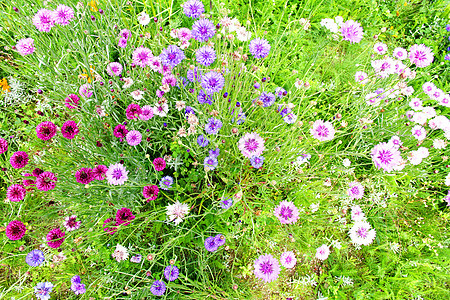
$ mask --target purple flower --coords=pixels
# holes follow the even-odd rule
[[[192,82],[196,81],[200,82],[202,74],[201,70],[196,67],[193,70],[189,69],[186,76],[188,80]]]
[[[134,50],[132,57],[134,63],[139,66],[143,68],[147,67],[145,66],[150,66],[153,56],[152,51],[149,49],[141,46]]]
[[[43,173],[39,175],[36,179],[36,186],[39,190],[43,191],[47,191],[55,189],[57,178],[53,173],[49,172],[43,172]]]
[[[43,121],[45,122],[41,122],[36,128],[37,137],[42,140],[45,141],[49,140],[56,135],[57,129],[55,124],[49,121]]]
[[[54,25],[55,21],[54,22],[53,12],[47,9],[40,9],[37,13],[32,19],[33,23],[39,31],[45,32],[49,32]]]
[[[150,286],[150,291],[151,291],[153,295],[157,296],[161,296],[165,293],[166,289],[165,283],[164,282],[159,280],[155,280],[151,287]]]
[[[74,18],[74,11],[71,7],[61,4],[57,6],[57,7],[53,13],[53,19],[54,23],[64,26],[69,24],[70,20]]]
[[[118,163],[117,164],[111,165],[109,166],[108,170],[105,174],[109,184],[116,185],[123,185],[128,179],[128,173],[129,173],[122,164]]]
[[[174,181],[172,177],[170,176],[166,176],[162,178],[160,182],[160,188],[164,190],[169,190]]]
[[[271,48],[271,47],[267,40],[258,38],[254,39],[250,42],[249,47],[250,52],[253,56],[254,57],[258,59],[262,58],[267,57]]]
[[[217,134],[221,128],[222,126],[222,122],[218,119],[214,119],[216,118],[212,117],[207,121],[209,122],[205,125],[205,129],[206,133],[211,134]]]
[[[359,23],[355,21],[351,20],[348,20],[341,26],[340,30],[343,38],[343,40],[350,41],[350,43],[359,43],[362,39],[363,33],[363,29]]]
[[[20,240],[25,234],[26,230],[27,230],[25,225],[20,221],[16,220],[9,222],[6,228],[5,232],[8,239],[13,240]]]
[[[221,208],[226,210],[227,209],[231,207],[233,203],[233,200],[231,198],[227,198],[220,201]]]
[[[212,156],[209,156],[204,159],[204,165],[205,169],[213,170],[217,167],[218,163],[218,161],[216,157]]]
[[[204,6],[202,2],[198,0],[189,0],[183,4],[183,11],[186,16],[195,19],[200,17],[205,11]]]
[[[31,38],[26,38],[19,40],[16,45],[16,48],[17,50],[22,56],[31,54],[35,51],[34,40]]]
[[[13,168],[18,169],[25,167],[28,163],[29,160],[28,155],[26,152],[22,151],[18,151],[14,153],[13,154],[10,159],[10,162]]]
[[[161,61],[166,65],[171,65],[169,66],[174,67],[178,65],[182,60],[186,58],[185,54],[184,53],[178,46],[174,45],[169,45],[165,50],[164,48],[160,56]]]
[[[39,282],[34,288],[36,297],[40,299],[41,300],[46,300],[50,299],[50,294],[49,294],[54,286],[52,283],[48,282]]]
[[[218,148],[214,149],[216,150],[209,150],[209,155],[212,157],[216,157],[216,158],[218,157],[220,153],[220,149]]]
[[[130,258],[130,262],[136,263],[140,263],[142,260],[142,255],[138,254],[138,255],[133,256]]]
[[[61,128],[61,132],[64,138],[71,139],[73,139],[79,132],[79,130],[76,122],[71,120],[69,120],[65,122]]]
[[[285,123],[290,124],[294,124],[297,119],[297,115],[293,114],[294,113],[290,113],[285,116],[284,115],[283,121],[285,121]]]
[[[450,59],[450,54],[446,54],[444,58],[444,60],[445,60],[449,61]]]
[[[287,91],[283,88],[282,87],[278,87],[275,89],[275,93],[278,98],[283,98],[286,94],[287,96]]]
[[[358,182],[354,181],[349,184],[349,188],[347,191],[348,196],[353,200],[356,199],[362,199],[364,195],[364,187]]]
[[[81,277],[80,279],[79,275],[76,275],[71,278],[71,290],[77,295],[84,294],[86,291],[85,284],[82,284],[81,281]]]
[[[226,241],[226,239],[224,235],[223,234],[219,234],[215,236],[215,238],[216,242],[219,247],[224,245]]]
[[[199,135],[197,139],[197,142],[200,147],[205,147],[209,144],[209,140],[203,135]]]
[[[135,219],[135,217],[132,213],[130,209],[124,207],[120,209],[119,209],[116,214],[116,225],[120,225],[122,224],[125,226],[129,225],[131,221]]]
[[[212,95],[214,92],[218,92],[222,90],[225,84],[225,80],[222,74],[212,71],[205,74],[201,77],[201,85],[207,94]]]
[[[129,131],[126,136],[127,143],[131,146],[137,146],[142,140],[142,135],[139,131],[135,130],[131,130],[133,131]]]
[[[375,165],[378,169],[382,169],[387,172],[393,171],[395,167],[397,167],[402,160],[401,154],[395,145],[391,143],[382,143],[377,145],[372,149],[371,153],[372,159]]]
[[[196,21],[195,21],[192,27],[192,32],[191,30],[192,37],[201,42],[207,42],[209,38],[211,38],[215,35],[216,31],[215,26],[210,20],[206,19],[201,19]]]
[[[276,96],[274,94],[270,93],[262,92],[259,98],[259,100],[263,103],[263,107],[268,107],[274,104],[276,99]]]
[[[40,265],[45,261],[45,257],[43,252],[40,250],[36,249],[31,251],[27,254],[26,259],[25,258],[27,264],[32,267],[36,267]]]
[[[265,255],[261,255],[254,263],[254,273],[257,278],[259,278],[268,283],[273,281],[277,279],[280,272],[280,267],[277,259],[275,259],[271,254],[267,254]]]
[[[119,36],[126,39],[127,41],[129,37],[130,38],[132,34],[130,30],[126,29],[122,29],[119,33]]]
[[[252,166],[257,169],[261,168],[264,162],[264,157],[262,156],[253,156],[250,160]]]
[[[164,275],[166,279],[166,280],[171,281],[175,281],[179,276],[179,270],[176,266],[170,265],[166,267],[164,271]]]
[[[313,126],[310,131],[310,132],[314,138],[320,141],[329,141],[333,139],[335,134],[335,130],[330,122],[325,122],[321,120],[316,120],[313,125]]]
[[[274,214],[279,220],[282,224],[290,224],[295,223],[298,219],[299,215],[299,211],[293,202],[287,201],[282,201],[274,210]]]
[[[199,64],[206,66],[210,66],[214,62],[216,58],[216,54],[214,49],[213,48],[208,46],[206,46],[199,48],[196,52],[196,59]]]
[[[215,252],[217,250],[219,246],[215,237],[211,236],[206,239],[205,238],[204,245],[206,250],[210,252]]]
[[[7,197],[10,201],[17,202],[22,201],[25,197],[26,193],[26,189],[21,185],[17,184],[13,184],[7,188],[7,194],[6,192]]]
[[[212,97],[211,95],[207,95],[203,90],[200,90],[197,99],[200,104],[207,104],[211,105],[213,101]]]
[[[123,38],[120,38],[118,44],[118,46],[122,48],[126,48],[127,44],[127,39]]]
[[[414,44],[416,45],[411,46],[409,51],[409,57],[411,64],[416,64],[417,67],[421,68],[429,66],[432,62],[434,58],[434,55],[431,49],[423,44],[417,45],[419,44]]]

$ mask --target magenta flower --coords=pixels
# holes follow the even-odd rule
[[[45,141],[49,140],[56,135],[57,129],[55,124],[49,121],[45,121],[41,123],[36,127],[36,129],[37,137],[42,140]]]
[[[57,178],[53,173],[49,172],[43,172],[43,173],[39,175],[36,179],[36,186],[39,190],[44,191],[52,190],[55,188],[56,184]]]
[[[9,186],[7,190],[7,197],[10,201],[17,202],[21,201],[25,198],[26,192],[26,190],[22,185],[16,184]]]
[[[411,64],[416,64],[416,66],[421,68],[429,66],[433,61],[434,57],[434,55],[431,49],[427,47],[423,44],[417,45],[419,44],[416,44],[410,47],[409,57]]]
[[[393,171],[395,167],[399,165],[402,160],[401,154],[395,145],[391,143],[382,143],[377,145],[372,149],[371,153],[372,159],[375,165],[378,169],[382,169],[387,172]]]
[[[25,167],[28,163],[29,160],[28,155],[26,152],[22,151],[18,151],[14,153],[13,154],[10,159],[10,162],[13,168],[18,169]]]
[[[17,50],[22,56],[31,54],[35,51],[34,40],[31,38],[26,38],[19,40],[18,43],[17,42],[16,47]]]
[[[127,39],[123,38],[120,38],[118,44],[118,46],[122,48],[126,48],[127,44]]]
[[[325,122],[321,120],[316,120],[313,125],[313,126],[310,131],[310,132],[314,138],[320,141],[329,141],[333,139],[335,134],[335,130],[330,122],[327,121]]]
[[[238,145],[238,147],[244,157],[250,158],[254,156],[261,156],[262,153],[265,149],[264,144],[264,140],[256,133],[247,133],[239,140]]]
[[[355,21],[351,20],[348,20],[341,26],[340,30],[343,38],[343,40],[350,41],[350,43],[359,43],[362,39],[363,33],[363,29],[359,23]]]
[[[80,99],[77,95],[73,94],[69,94],[65,99],[65,106],[69,108],[70,109],[76,109],[78,107],[78,103]]]
[[[275,259],[271,254],[267,254],[265,255],[261,255],[254,263],[254,273],[257,278],[259,278],[268,283],[273,281],[277,279],[280,272],[280,267],[277,259]]]
[[[79,129],[78,128],[77,123],[71,120],[69,120],[65,122],[61,128],[61,132],[64,138],[71,139],[72,139],[79,133]]]
[[[298,219],[299,215],[299,211],[293,202],[289,201],[281,201],[279,205],[275,207],[274,212],[274,214],[279,220],[282,224],[290,224],[295,223]]]
[[[20,221],[16,220],[14,220],[9,223],[6,228],[6,236],[11,240],[19,240],[25,235],[26,229],[25,225]]]
[[[290,269],[295,267],[297,261],[295,255],[292,251],[286,251],[281,254],[280,261],[282,266],[286,268]]]
[[[64,26],[69,24],[70,20],[74,18],[74,10],[70,7],[65,5],[59,4],[53,13],[53,19],[54,23]]]
[[[125,125],[119,124],[114,128],[114,129],[113,133],[115,137],[120,138],[121,140],[126,137],[126,136],[128,132]]]
[[[95,167],[94,168],[92,171],[92,175],[94,180],[98,180],[100,181],[105,179],[106,177],[106,173],[108,169],[105,165],[99,165]]]
[[[92,86],[89,84],[82,84],[79,89],[79,93],[82,97],[89,98],[93,96]]]
[[[116,214],[116,225],[119,225],[123,224],[124,226],[129,225],[131,220],[135,219],[135,217],[132,213],[130,209],[126,208],[122,208],[118,210]]]
[[[139,114],[139,119],[146,121],[150,120],[154,115],[153,108],[153,107],[149,105],[146,105],[141,108],[141,114]]]
[[[76,181],[79,183],[84,184],[88,184],[93,180],[94,180],[93,176],[92,169],[88,168],[81,168],[75,173]]]
[[[113,234],[117,231],[117,227],[113,226],[112,226],[111,225],[117,225],[118,224],[114,224],[114,219],[110,218],[109,218],[105,220],[103,225],[104,231],[108,233],[109,234]],[[110,225],[107,224],[111,223],[112,224]],[[111,226],[111,227],[106,227],[109,226]]]
[[[63,232],[59,229],[61,228],[55,228],[48,233],[46,237],[48,246],[55,249],[60,247],[63,242],[65,238],[65,232]]]
[[[360,183],[355,181],[356,182],[352,182],[349,184],[349,188],[347,191],[348,196],[353,200],[356,199],[362,199],[364,195],[364,188]]]
[[[76,221],[77,216],[75,215],[70,216],[66,217],[63,224],[66,229],[68,232],[73,231],[80,228],[81,221]]]
[[[161,171],[165,169],[166,165],[166,163],[164,159],[159,157],[159,158],[154,159],[153,163],[156,171]]]
[[[129,37],[130,38],[132,34],[130,30],[126,29],[122,29],[119,33],[119,36],[126,39],[127,41]]]
[[[133,103],[129,105],[126,110],[126,115],[127,119],[136,119],[138,118],[141,113],[142,115],[142,110],[140,106],[137,104],[133,104]]]
[[[53,12],[47,9],[40,9],[37,13],[32,19],[33,23],[39,31],[45,32],[49,32],[54,25],[55,21],[54,22]]]
[[[151,60],[153,57],[152,51],[149,49],[144,47],[140,47],[135,50],[134,51],[132,56],[133,62],[134,63],[139,66],[143,68],[150,65],[151,61]]]
[[[0,138],[0,154],[1,154],[5,153],[8,149],[8,144],[7,140],[6,140],[2,138]]]
[[[131,146],[137,146],[142,140],[142,135],[139,131],[135,130],[134,130],[127,132],[126,139],[127,143]]]
[[[122,72],[123,68],[121,64],[117,62],[112,62],[108,64],[106,71],[110,76],[119,76]]]
[[[146,197],[147,201],[148,202],[157,199],[158,193],[159,193],[159,189],[156,185],[152,185],[150,186],[145,186],[143,189],[142,193],[145,199]]]

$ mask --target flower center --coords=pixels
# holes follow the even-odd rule
[[[357,232],[358,235],[362,238],[366,238],[368,234],[368,230],[367,229],[362,227],[363,228],[359,228]]]
[[[316,129],[318,135],[321,136],[325,137],[328,136],[329,132],[329,130],[326,126],[322,125],[320,125],[319,127],[318,125],[317,131]]]
[[[293,212],[291,208],[287,207],[285,207],[285,206],[281,208],[281,210],[280,215],[286,220],[287,220],[293,217]]]
[[[273,268],[272,264],[268,261],[260,265],[260,271],[265,274],[269,274],[273,272]]]
[[[249,139],[245,144],[245,148],[249,151],[253,152],[254,151],[258,148],[258,142],[254,139]]]
[[[393,159],[393,154],[389,151],[385,150],[381,150],[383,151],[380,151],[378,157],[384,165],[385,164],[389,164]]]
[[[119,169],[115,169],[113,172],[112,177],[117,180],[121,178],[122,176],[122,171]]]

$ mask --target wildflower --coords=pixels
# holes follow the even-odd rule
[[[375,229],[371,229],[371,227],[369,223],[365,221],[357,221],[350,230],[349,233],[351,239],[354,244],[361,245],[370,245],[373,241],[376,235]]]
[[[191,30],[187,28],[179,28],[177,32],[177,36],[182,42],[186,42],[190,40],[192,37]]]
[[[425,139],[426,135],[426,129],[419,125],[415,125],[411,130],[412,134],[416,139],[420,141],[424,139]]]
[[[350,168],[351,162],[348,158],[344,159],[342,162],[343,166],[348,168],[349,166]]]
[[[450,61],[450,54],[446,54],[444,57],[444,60],[449,61]]]
[[[109,234],[113,234],[117,231],[117,227],[115,227],[110,225],[114,225],[115,224],[107,225],[110,223],[114,223],[114,220],[110,218],[109,218],[105,220],[103,225],[104,231],[108,233]],[[111,227],[106,227],[108,226],[112,226]]]
[[[136,263],[140,263],[142,259],[142,255],[138,254],[138,255],[133,256],[130,258],[130,262]]]
[[[264,107],[268,107],[274,104],[276,99],[275,95],[271,93],[262,92],[259,98],[259,99],[262,103],[263,108]]]
[[[120,262],[128,259],[129,255],[128,249],[125,247],[119,244],[117,244],[114,252],[112,255],[113,258],[115,258],[117,262]]]
[[[202,74],[201,70],[196,67],[193,69],[189,69],[186,76],[189,81],[193,82],[198,81],[200,82],[201,80]]]
[[[299,215],[299,211],[292,201],[281,201],[279,205],[275,207],[274,212],[274,214],[279,220],[282,224],[290,224],[295,223],[298,219]]]
[[[318,259],[323,260],[327,259],[330,253],[330,251],[329,247],[325,244],[324,243],[321,247],[317,248],[316,252],[316,256],[314,256]]]
[[[169,221],[173,221],[177,226],[180,222],[182,222],[184,217],[189,213],[189,208],[187,204],[183,203],[184,204],[180,203],[178,200],[173,204],[169,205],[166,207],[167,211],[166,213],[169,219]]]
[[[202,2],[198,0],[188,0],[182,5],[184,14],[188,17],[193,18],[195,19],[200,17],[205,11],[204,6]]]
[[[126,139],[127,143],[131,146],[137,146],[142,140],[142,135],[139,131],[135,130],[134,130],[127,132]]]
[[[231,198],[227,198],[220,201],[221,208],[225,210],[231,207],[233,203],[233,200]]]
[[[220,153],[220,149],[218,148],[214,149],[216,150],[209,150],[209,155],[213,157],[217,157],[216,158],[218,157]]]
[[[208,122],[205,126],[205,129],[206,133],[211,134],[217,134],[222,126],[222,122],[218,119],[216,119],[213,117],[209,119],[208,118]]]
[[[143,188],[143,192],[142,192],[145,199],[146,197],[147,201],[147,202],[155,200],[157,197],[159,192],[159,188],[155,185],[150,185],[152,186],[146,186]]]
[[[191,33],[192,37],[198,41],[202,42],[206,42],[215,35],[216,31],[215,26],[210,20],[206,19],[201,19],[196,21],[195,21],[192,27]]]
[[[166,165],[166,161],[162,158],[159,157],[159,158],[154,159],[153,162],[154,166],[156,171],[161,171],[165,169]]]
[[[163,63],[172,67],[174,67],[181,63],[182,60],[186,58],[185,54],[184,53],[178,46],[174,45],[169,45],[167,48],[163,49],[162,54],[161,52],[160,58]]]
[[[2,138],[0,138],[0,154],[1,154],[5,153],[8,149],[8,144],[7,140],[6,140]]]
[[[200,104],[207,104],[211,105],[214,100],[213,100],[211,95],[207,95],[203,90],[200,90],[197,99]]]
[[[403,60],[407,58],[407,52],[404,48],[398,47],[394,49],[393,54],[394,57],[400,60]]]
[[[139,22],[139,24],[143,25],[144,26],[148,25],[150,21],[150,19],[149,15],[144,12],[143,10],[138,16],[137,18]]]
[[[53,19],[54,23],[64,26],[69,24],[70,20],[74,18],[74,11],[71,7],[61,4],[57,6],[57,7],[53,13]]]
[[[251,158],[254,156],[261,156],[262,153],[265,149],[264,144],[264,140],[256,133],[246,133],[239,141],[238,143],[238,147],[244,157]]]
[[[105,165],[98,165],[92,169],[92,176],[94,180],[98,180],[100,181],[105,179],[106,175],[106,173],[108,169]]]
[[[18,151],[14,153],[13,154],[10,159],[10,162],[13,168],[18,169],[25,167],[28,163],[29,160],[28,155],[26,152],[22,151]]]
[[[267,254],[265,255],[261,255],[254,263],[254,273],[256,277],[261,279],[266,282],[271,282],[277,279],[280,271],[278,260],[276,260],[271,254]]]
[[[5,232],[8,239],[13,240],[20,240],[25,234],[26,230],[27,230],[25,225],[20,221],[16,220],[9,222],[6,228],[6,230]]]
[[[39,190],[43,191],[47,191],[55,189],[57,178],[53,173],[49,172],[43,172],[43,173],[39,175],[36,179],[36,186]]]
[[[376,53],[380,55],[382,55],[386,53],[387,51],[387,45],[383,43],[379,43],[381,42],[377,43],[376,43],[373,48]]]
[[[51,289],[55,286],[50,282],[39,282],[34,288],[35,293],[36,297],[40,299],[41,300],[47,300],[51,297],[49,293],[53,290]]]
[[[423,44],[417,45],[419,44],[414,44],[416,45],[411,46],[409,51],[409,58],[411,62],[411,64],[416,64],[417,67],[421,68],[429,66],[432,62],[434,58],[434,54],[433,54],[431,49],[427,47]]]
[[[40,250],[36,249],[29,252],[26,257],[25,260],[28,265],[32,267],[36,267],[40,265],[45,261],[45,257],[43,252]]]
[[[124,78],[123,79],[124,84],[123,87],[125,89],[131,87],[131,86],[134,82],[135,81],[131,78],[128,77]]]
[[[310,132],[314,138],[320,141],[329,141],[333,139],[335,134],[335,130],[330,122],[327,121],[325,122],[321,120],[316,120],[313,125],[313,126],[310,131]]]
[[[26,38],[19,40],[16,45],[16,48],[20,55],[21,54],[23,56],[28,55],[34,53],[35,49],[34,40],[31,38]]]
[[[449,172],[445,178],[445,185],[450,186],[450,174]]]
[[[446,141],[441,139],[436,139],[434,140],[433,141],[433,147],[436,149],[445,149],[447,144],[446,145]]]
[[[157,296],[161,296],[165,293],[166,289],[165,283],[164,282],[159,280],[155,280],[152,285],[151,284],[150,291],[151,291],[153,295]]]
[[[75,215],[70,215],[72,216],[67,216],[63,224],[66,229],[67,232],[73,231],[80,228],[81,221],[76,221],[77,216]]]
[[[109,63],[106,69],[106,72],[111,76],[119,76],[122,72],[123,68],[121,64],[117,62],[113,62]]]
[[[154,114],[159,116],[161,117],[165,117],[167,115],[169,108],[167,103],[162,103],[160,104],[156,104],[155,108],[154,109]]]
[[[224,245],[226,241],[226,239],[224,235],[222,234],[217,234],[215,237],[216,242],[219,247]]]
[[[171,281],[175,281],[179,276],[179,270],[176,266],[170,265],[166,267],[164,271],[164,275],[166,279],[166,280]]]
[[[65,232],[62,232],[59,227],[52,230],[48,233],[46,237],[47,241],[49,247],[54,248],[54,249],[59,248],[65,239]]]
[[[267,57],[271,48],[271,47],[267,40],[258,38],[256,38],[251,41],[249,45],[249,50],[252,55],[256,58],[259,59]]]
[[[355,80],[357,83],[364,84],[368,83],[368,78],[367,80],[368,76],[367,73],[360,71],[359,71],[355,73]]]
[[[81,283],[81,279],[79,275],[76,275],[71,278],[71,290],[77,295],[84,294],[86,291],[85,284],[83,284]]]
[[[132,57],[134,63],[139,66],[143,68],[147,67],[145,66],[150,66],[151,61],[153,57],[152,51],[149,49],[141,46],[134,50]]]
[[[115,137],[122,139],[127,136],[128,130],[126,128],[126,126],[121,124],[118,124],[114,129],[113,133]]]
[[[347,20],[346,22],[341,25],[340,31],[343,38],[343,40],[349,41],[351,43],[359,43],[362,39],[363,33],[363,29],[359,23],[355,21],[351,20]]]
[[[375,165],[378,169],[382,169],[387,172],[391,172],[399,163],[402,159],[399,151],[394,144],[390,143],[380,143],[372,148],[371,153],[372,159]]]
[[[55,22],[54,17],[54,13],[51,11],[47,9],[40,9],[32,19],[33,23],[39,31],[45,32],[49,32],[54,25]]]
[[[209,156],[204,159],[204,165],[205,169],[211,170],[211,171],[215,169],[218,165],[218,161],[216,157],[212,156]]]
[[[252,156],[254,157],[250,158],[250,162],[253,167],[257,169],[261,168],[264,162],[264,157],[262,156]]]
[[[61,132],[64,138],[71,139],[72,139],[79,133],[79,129],[78,128],[77,123],[71,120],[69,120],[65,122],[61,128]]]
[[[199,135],[197,139],[197,142],[200,147],[205,147],[209,144],[209,140],[203,135]]]
[[[215,238],[216,237],[211,236],[206,239],[205,238],[204,245],[206,250],[210,252],[215,252],[218,248],[219,246]]]
[[[116,185],[123,185],[128,179],[128,173],[129,173],[122,164],[118,163],[117,164],[113,164],[109,166],[108,170],[105,174],[109,184]]]
[[[354,181],[349,184],[349,188],[347,191],[348,196],[353,200],[356,199],[362,199],[362,198],[364,194],[364,187],[358,182]]]
[[[173,179],[171,176],[166,176],[162,178],[160,182],[160,188],[164,190],[169,190],[172,186],[174,180]]]
[[[146,121],[151,119],[152,118],[154,114],[153,111],[153,107],[150,106],[150,105],[146,105],[141,108],[141,114],[139,114],[139,119]]]
[[[196,52],[196,59],[198,63],[204,66],[209,66],[214,62],[216,58],[216,54],[215,50],[211,47],[207,46],[206,46],[199,48]]]
[[[69,94],[65,99],[65,106],[69,108],[70,109],[76,109],[78,105],[78,103],[80,99],[77,95],[73,94]]]
[[[219,92],[223,89],[225,82],[223,75],[219,73],[212,71],[205,74],[201,77],[201,85],[204,90],[207,94],[211,95],[215,92]]]
[[[351,219],[354,221],[358,221],[365,220],[365,215],[360,206],[358,205],[356,205],[351,207]]]
[[[136,119],[138,118],[141,113],[142,115],[142,110],[140,106],[137,104],[133,104],[133,103],[129,105],[128,106],[126,110],[126,115],[127,119]]]
[[[10,201],[17,202],[22,201],[25,197],[26,193],[26,189],[21,185],[17,184],[12,184],[14,185],[9,186],[7,190],[7,197]]]
[[[49,140],[56,135],[56,125],[53,123],[49,121],[45,121],[45,122],[40,123],[36,128],[37,137],[42,140],[45,141]]]
[[[93,179],[92,169],[88,168],[80,168],[75,174],[76,180],[78,183],[85,184],[85,185],[90,183]]]
[[[118,210],[116,214],[116,225],[122,225],[126,226],[130,224],[130,221],[134,220],[135,218],[130,209],[126,208],[122,208]]]
[[[444,197],[443,201],[446,202],[447,202],[447,206],[450,206],[450,191],[449,189],[447,196]]]
[[[286,251],[281,254],[280,261],[282,266],[286,268],[291,269],[295,267],[297,261],[295,255],[292,251]]]

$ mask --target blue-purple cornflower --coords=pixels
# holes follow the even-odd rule
[[[138,254],[139,255],[135,255],[131,257],[130,261],[134,263],[140,263],[142,259],[142,255]]]
[[[176,266],[172,265],[170,265],[166,267],[164,271],[164,275],[166,279],[166,280],[171,281],[175,281],[179,276],[179,270]]]
[[[165,293],[166,289],[165,283],[163,281],[159,280],[155,280],[150,288],[150,292],[151,291],[153,295],[157,296],[161,296]]]
[[[219,245],[218,246],[217,241],[214,236],[211,236],[206,239],[205,238],[204,245],[206,250],[210,252],[214,252],[218,249]]]
[[[233,202],[232,198],[227,198],[220,201],[221,208],[226,210],[227,209],[231,207],[233,203]]]
[[[222,126],[222,122],[218,119],[213,118],[215,117],[210,117],[212,118],[208,119],[208,123],[205,125],[205,129],[206,133],[211,134],[217,134],[221,128]]]
[[[286,94],[287,96],[287,91],[283,88],[282,87],[278,87],[275,89],[275,93],[278,98],[283,98]]]
[[[211,149],[210,151],[209,149],[209,155],[217,158],[218,157],[220,153],[220,149],[218,148],[214,149],[216,150]]]
[[[185,115],[192,114],[196,115],[195,114],[195,112],[193,108],[189,106],[186,106],[185,109]]]
[[[252,166],[257,169],[261,168],[264,162],[264,157],[262,156],[253,156],[250,160]]]
[[[268,107],[274,104],[276,99],[276,97],[275,95],[271,93],[264,92],[260,94],[259,100],[263,103],[263,107]]]
[[[192,18],[199,18],[205,11],[204,6],[202,2],[198,0],[189,0],[183,4],[183,11],[186,16]]]
[[[271,47],[267,40],[258,38],[256,38],[250,42],[249,47],[250,52],[254,57],[258,59],[266,57],[269,53]]]
[[[55,286],[50,282],[39,282],[34,288],[36,297],[40,299],[41,300],[46,300],[50,299],[50,292],[53,290],[51,289]]]
[[[214,170],[218,165],[218,161],[216,157],[212,156],[209,156],[204,159],[204,167],[209,169],[210,170]]]
[[[81,279],[79,275],[76,275],[71,278],[71,290],[77,295],[84,294],[86,291],[85,284],[83,284],[81,283]]]
[[[43,252],[40,250],[36,249],[29,252],[26,257],[26,262],[29,266],[34,267],[38,266],[44,262],[45,261],[45,257]]]
[[[177,78],[177,81],[176,86],[179,88],[181,88],[181,86],[186,87],[188,83],[187,79],[184,77],[181,76]]]
[[[294,113],[290,113],[285,116],[284,116],[283,120],[288,124],[292,124],[296,122],[297,118],[297,114],[296,116]]]
[[[219,234],[215,236],[215,238],[216,242],[219,247],[224,245],[226,241],[225,236],[223,234]]]
[[[162,178],[160,182],[160,188],[164,190],[169,190],[171,188],[174,181],[172,177],[170,176],[166,176]]]
[[[208,146],[209,142],[209,140],[203,135],[199,135],[197,139],[197,142],[200,147],[204,147]]]
[[[192,27],[191,33],[192,37],[201,42],[206,42],[215,35],[216,31],[215,26],[210,20],[206,19],[202,19],[195,21]]]
[[[450,24],[447,24],[445,28],[446,30],[450,32]]]
[[[213,101],[212,96],[210,95],[208,95],[202,90],[201,89],[197,98],[199,103],[202,104],[207,104],[211,105]]]
[[[169,45],[165,50],[164,48],[161,54],[160,53],[160,58],[164,64],[165,65],[169,65],[172,67],[174,67],[179,64],[182,60],[186,58],[184,53],[178,46],[174,45]]]
[[[279,112],[282,117],[283,117],[288,114],[291,113],[292,110],[288,107],[283,105],[279,105],[277,111],[278,112]]]
[[[196,51],[196,59],[198,63],[204,66],[210,66],[216,59],[216,55],[215,50],[211,47],[207,46],[203,46]]]
[[[211,95],[216,92],[220,92],[223,88],[225,84],[225,80],[222,74],[212,71],[211,71],[201,76],[201,85],[204,90],[207,94]]]
[[[450,54],[448,54],[443,58],[446,60],[450,60]]]

